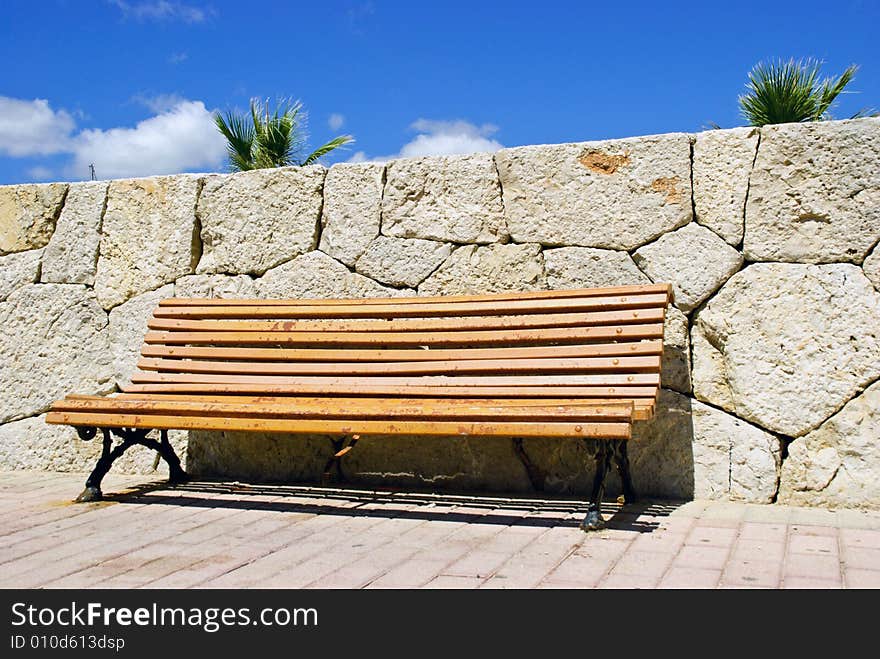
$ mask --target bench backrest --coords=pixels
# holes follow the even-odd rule
[[[139,363],[128,392],[173,394],[355,396],[463,398],[552,402],[577,400],[592,401],[633,400],[636,418],[650,417],[659,388],[664,315],[672,294],[668,284],[608,288],[444,297],[301,300],[163,299],[150,321]]]

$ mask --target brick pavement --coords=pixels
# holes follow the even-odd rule
[[[880,512],[843,511],[707,501],[653,501],[630,507],[607,506],[608,529],[586,535],[576,527],[585,510],[583,502],[562,498],[520,498],[376,491],[302,486],[198,482],[173,488],[146,477],[110,475],[104,481],[109,501],[91,504],[71,504],[85,477],[81,474],[10,472],[0,474],[0,587],[215,588],[225,587],[348,588],[880,588]]]

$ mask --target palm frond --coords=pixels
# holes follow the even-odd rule
[[[252,126],[240,115],[229,112],[224,116],[217,112],[214,117],[215,123],[218,129],[227,141],[227,150],[232,168],[238,171],[244,171],[251,168],[252,155],[254,142],[254,131]]]
[[[355,141],[353,136],[349,135],[341,135],[328,141],[328,142],[316,149],[303,160],[302,165],[309,165],[314,164],[317,160],[335,149],[347,144],[353,143]]]
[[[854,77],[858,69],[857,65],[851,65],[835,80],[829,78],[824,80],[818,92],[818,99],[816,113],[816,121],[825,118],[830,118],[828,112],[837,96],[841,94]]]

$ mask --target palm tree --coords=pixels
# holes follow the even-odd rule
[[[334,138],[305,156],[307,135],[305,131],[306,116],[300,102],[281,99],[274,110],[270,112],[268,100],[264,103],[256,99],[251,99],[249,113],[241,114],[231,111],[223,115],[217,112],[214,117],[217,128],[226,139],[231,170],[240,171],[287,166],[303,166],[312,164],[331,151],[355,140],[351,135],[342,135]]]
[[[739,97],[740,111],[750,125],[757,126],[780,123],[821,121],[831,119],[829,111],[835,100],[852,80],[859,67],[851,65],[838,78],[829,78],[819,81],[821,62],[808,58],[800,60],[760,62],[750,71],[746,94]],[[855,118],[869,115],[869,110],[861,110],[851,118]]]

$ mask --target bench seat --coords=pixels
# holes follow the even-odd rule
[[[169,299],[161,301],[149,321],[137,369],[124,391],[108,397],[72,394],[52,406],[46,422],[73,425],[85,439],[103,429],[105,452],[81,499],[100,497],[100,481],[112,461],[111,435],[154,448],[173,465],[172,478],[186,477],[166,438],[168,429],[333,435],[353,440],[372,435],[537,437],[600,439],[596,462],[603,480],[613,456],[627,467],[625,489],[630,488],[625,449],[634,422],[652,418],[659,389],[664,315],[672,295],[669,284],[463,296],[337,300],[267,300]],[[159,442],[145,437],[149,430],[160,430]]]

